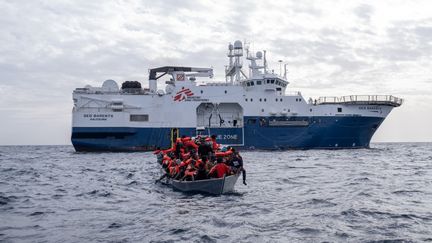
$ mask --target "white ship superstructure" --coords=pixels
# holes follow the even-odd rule
[[[229,46],[229,64],[225,70],[226,78],[225,82],[198,82],[197,78],[213,78],[212,68],[201,68],[170,66],[150,69],[148,87],[143,89],[138,81],[125,81],[120,88],[114,80],[106,80],[101,87],[93,87],[77,88],[73,93],[74,103],[72,129],[72,143],[77,151],[142,151],[151,150],[157,147],[167,148],[176,137],[181,135],[194,136],[198,134],[215,135],[220,143],[245,148],[272,149],[339,148],[361,148],[368,147],[372,136],[392,109],[402,104],[402,99],[389,95],[355,95],[340,97],[323,97],[305,100],[301,93],[287,90],[288,82],[285,75],[278,75],[268,70],[265,52],[258,52],[252,56],[246,48],[246,58],[250,63],[246,73],[243,66],[243,44],[238,40]]]

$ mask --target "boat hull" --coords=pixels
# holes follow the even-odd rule
[[[246,117],[244,128],[212,128],[205,130],[209,134],[214,134],[218,135],[218,142],[222,144],[232,145],[244,149],[315,149],[319,148],[334,149],[359,148],[368,148],[372,137],[375,132],[384,120],[384,117],[324,117],[300,117],[296,118],[305,122],[304,124],[281,126],[276,125],[272,126],[263,125],[258,123],[252,124],[247,124],[248,119],[260,119],[260,117]],[[171,146],[170,138],[171,128],[142,128],[120,127],[72,127],[72,143],[77,151],[151,151],[158,147],[167,148]],[[191,127],[189,128],[179,128],[179,135],[196,136],[196,128]]]
[[[174,189],[184,192],[197,193],[205,193],[218,195],[221,194],[232,192],[240,174],[232,175],[222,178],[217,178],[204,180],[192,181],[185,181],[171,180],[171,184]]]

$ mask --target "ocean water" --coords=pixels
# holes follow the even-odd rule
[[[72,146],[0,146],[0,241],[5,242],[264,242],[409,242],[432,241],[432,143],[380,143],[371,145],[372,149],[344,150],[267,151],[242,151],[248,178],[246,187],[239,180],[234,193],[218,196],[190,195],[175,191],[170,187],[154,183],[161,173],[152,153],[75,153]]]

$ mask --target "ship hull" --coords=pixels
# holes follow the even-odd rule
[[[245,125],[240,128],[227,128],[223,127],[217,128],[207,128],[200,133],[208,135],[214,134],[218,136],[218,142],[244,149],[315,149],[319,148],[332,149],[363,148],[368,148],[373,135],[383,121],[385,117],[340,116],[296,117],[297,123],[269,124],[271,117],[252,117],[245,117]],[[151,151],[158,147],[167,148],[171,147],[172,129],[178,129],[178,135],[197,136],[197,129],[193,127],[180,128],[160,127],[147,128],[131,127],[72,127],[72,143],[76,151]],[[253,123],[248,121],[258,121]]]

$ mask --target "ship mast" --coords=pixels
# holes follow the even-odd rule
[[[235,84],[239,83],[241,79],[241,75],[245,76],[242,71],[242,61],[241,57],[243,56],[243,46],[241,41],[237,40],[232,45],[231,42],[228,46],[228,50],[229,50],[227,55],[229,58],[229,66],[225,69],[226,80],[228,83],[228,77],[231,84],[237,83]]]

